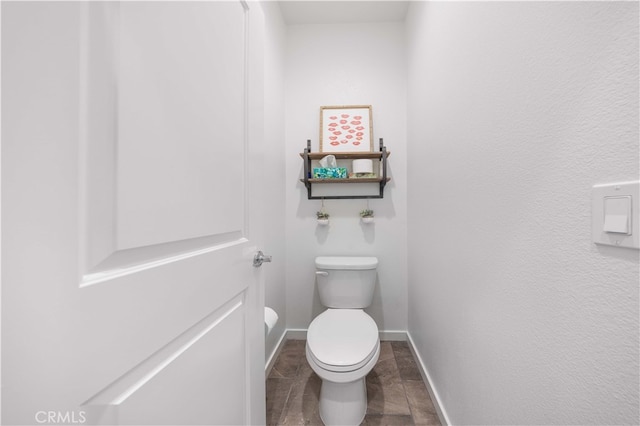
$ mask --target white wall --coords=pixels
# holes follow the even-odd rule
[[[383,331],[406,330],[407,319],[406,246],[406,92],[404,25],[397,23],[376,23],[378,24],[288,25],[286,60],[286,191],[287,327],[294,329],[306,329],[311,320],[322,310],[315,287],[314,258],[319,255],[374,255],[379,257],[379,282],[373,304],[368,310]],[[313,150],[318,151],[319,107],[325,105],[355,105],[373,105],[374,142],[383,137],[391,155],[389,159],[391,182],[386,186],[384,199],[374,199],[369,202],[376,215],[375,225],[361,225],[358,212],[366,207],[366,200],[326,200],[324,206],[331,216],[331,225],[326,228],[317,226],[315,214],[321,207],[320,200],[308,200],[305,187],[300,181],[303,164],[299,154],[304,149],[307,139],[311,139]]]
[[[284,235],[285,231],[285,165],[288,154],[285,150],[284,121],[284,63],[286,30],[277,2],[261,2],[265,21],[264,47],[265,51],[264,63],[265,99],[268,100],[265,106],[265,142],[268,147],[264,152],[264,179],[259,183],[264,194],[265,243],[263,250],[273,256],[273,263],[262,266],[265,271],[265,304],[275,310],[279,314],[279,319],[271,333],[267,336],[265,354],[269,359],[286,329],[286,293],[285,276],[286,260]]]
[[[480,2],[474,3],[412,2],[408,14],[408,108],[409,332],[452,424],[638,424],[638,363],[638,251],[596,246],[590,240],[590,191],[593,184],[638,179],[638,2]]]

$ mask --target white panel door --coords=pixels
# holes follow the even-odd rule
[[[264,347],[262,269],[251,266],[261,238],[259,188],[248,184],[259,179],[262,112],[261,12],[254,4],[234,1],[218,2],[2,2],[2,424],[106,424],[239,425],[264,423]]]

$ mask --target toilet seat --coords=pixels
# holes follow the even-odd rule
[[[326,370],[336,372],[347,372],[356,370],[366,365],[377,352],[379,345],[378,329],[372,318],[360,309],[328,309],[313,320],[308,329],[307,338],[308,353],[317,365]]]

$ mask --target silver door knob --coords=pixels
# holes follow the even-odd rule
[[[262,251],[258,251],[255,255],[253,259],[253,266],[255,267],[259,267],[261,266],[263,262],[271,262],[272,260],[272,256],[268,255],[264,255]]]

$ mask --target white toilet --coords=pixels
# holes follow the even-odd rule
[[[325,425],[359,425],[365,416],[367,404],[365,376],[369,373],[378,360],[380,349],[378,330],[375,321],[362,310],[371,304],[375,287],[378,259],[374,257],[336,257],[316,257],[316,273],[318,290],[321,303],[328,308],[311,322],[307,334],[306,357],[312,368],[322,380],[319,407],[320,416]]]

